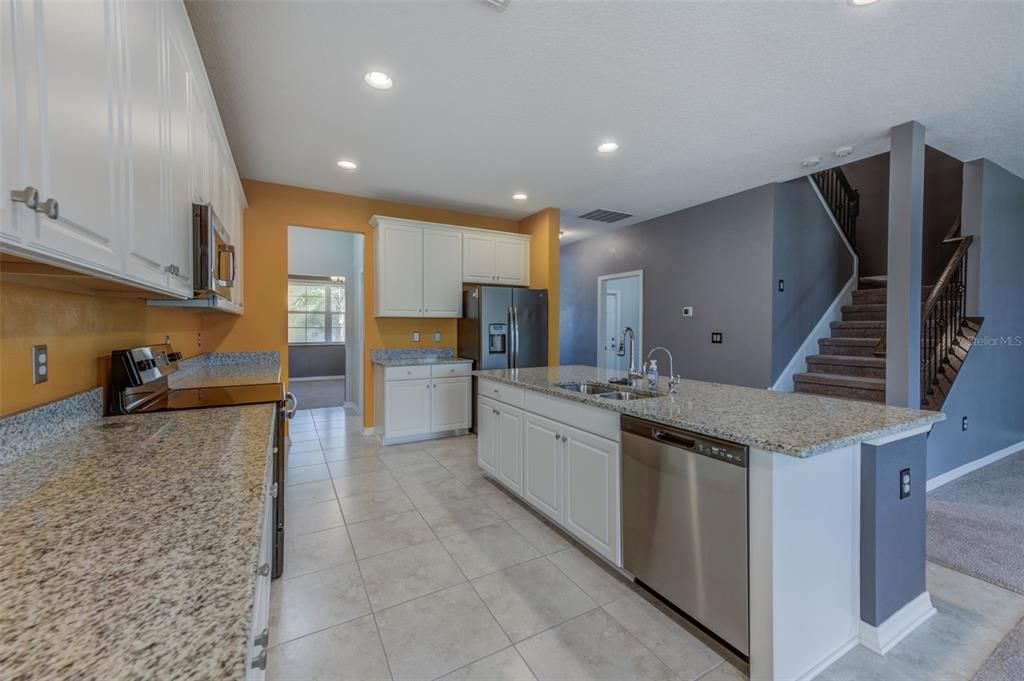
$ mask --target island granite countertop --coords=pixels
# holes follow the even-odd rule
[[[264,484],[275,411],[271,405],[178,411],[95,419],[0,468],[0,571],[3,587],[0,591],[0,676],[13,679],[85,678],[108,679],[243,679],[265,498]]]
[[[277,352],[232,352],[230,353],[209,353],[190,358],[179,363],[176,370],[168,376],[168,386],[172,389],[206,388],[277,383],[281,382],[280,360]]]
[[[668,380],[662,377],[658,386],[664,397],[623,402],[613,401],[558,388],[552,384],[579,380],[606,384],[609,379],[623,377],[625,372],[586,366],[547,367],[475,371],[476,376],[540,392],[765,450],[803,458],[860,442],[921,428],[946,419],[943,413],[892,407],[882,404],[689,380],[680,381],[677,396],[668,396]]]
[[[420,366],[421,365],[444,365],[449,364],[472,363],[472,360],[463,358],[453,357],[444,358],[438,357],[423,357],[425,358],[391,359],[373,360],[371,363],[384,367]]]

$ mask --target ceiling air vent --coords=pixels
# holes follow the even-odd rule
[[[491,6],[498,11],[502,11],[510,4],[511,0],[484,0],[482,1]]]
[[[597,209],[578,216],[582,219],[587,219],[607,223],[614,223],[634,216],[628,214],[614,211]]]

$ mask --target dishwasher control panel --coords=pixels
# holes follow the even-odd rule
[[[623,416],[621,422],[622,431],[661,442],[668,445],[689,450],[705,456],[743,467],[747,466],[749,449],[745,446],[692,432],[666,426],[634,417]]]

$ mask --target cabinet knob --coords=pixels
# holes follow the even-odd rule
[[[49,198],[37,204],[35,208],[36,212],[43,213],[50,219],[55,220],[59,218],[59,204],[57,200],[53,198]]]
[[[35,210],[38,204],[38,198],[39,194],[38,189],[32,186],[26,186],[24,189],[11,191],[11,201],[23,203],[29,208]]]
[[[253,645],[257,647],[267,647],[269,640],[269,629],[265,627],[256,637],[253,642]]]
[[[270,567],[269,563],[263,563],[258,569],[258,574],[261,576],[265,576],[269,575],[270,571]]]
[[[266,648],[263,648],[260,653],[253,658],[251,664],[252,668],[262,670],[266,668],[267,662],[267,656],[268,654]]]

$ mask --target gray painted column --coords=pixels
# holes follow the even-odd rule
[[[921,405],[920,382],[921,288],[925,139],[925,129],[919,122],[913,121],[891,128],[888,237],[886,339],[886,402],[891,405],[918,409]]]

